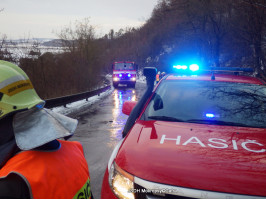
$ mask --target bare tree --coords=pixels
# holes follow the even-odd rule
[[[239,0],[235,2],[235,9],[236,13],[234,25],[235,30],[239,32],[237,39],[246,44],[250,49],[252,53],[253,63],[252,63],[259,77],[260,77],[266,80],[266,63],[265,59],[266,37],[266,4],[265,0]]]

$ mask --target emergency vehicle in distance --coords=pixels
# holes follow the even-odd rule
[[[190,66],[174,66],[175,70],[182,71],[182,74],[167,74],[154,88],[150,86],[138,102],[124,101],[122,111],[129,116],[123,132],[124,137],[116,146],[110,158],[103,180],[101,197],[110,199],[119,198],[175,198],[208,198],[215,199],[238,198],[243,199],[266,198],[266,90],[265,81],[249,76],[242,75],[242,71],[250,71],[244,68],[218,68],[200,72],[199,66]],[[154,85],[156,69],[147,69],[146,79]],[[149,75],[155,76],[152,80],[148,79]]]
[[[135,62],[127,61],[117,61],[119,62],[115,62],[112,64],[113,76],[113,85],[116,89],[117,88],[119,84],[126,84],[128,88],[129,87],[135,88],[136,81],[137,67],[138,67],[136,63]]]

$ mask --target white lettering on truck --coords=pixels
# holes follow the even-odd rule
[[[162,137],[160,143],[163,144],[164,142],[164,140],[176,140],[176,145],[179,145],[180,144],[180,140],[181,136],[177,136],[177,139],[171,138],[166,138],[166,135],[162,135]]]
[[[160,144],[163,144],[167,141],[176,141],[176,145],[183,145],[196,144],[200,145],[202,147],[206,147],[206,145],[198,138],[194,136],[190,138],[186,141],[183,143],[181,143],[181,136],[177,136],[177,138],[167,138],[166,135],[162,135],[160,142]],[[266,149],[263,149],[264,145],[260,143],[259,143],[255,140],[248,140],[241,143],[242,148],[248,151],[258,153],[262,153],[266,152]],[[224,149],[229,148],[229,145],[225,142],[228,142],[224,139],[215,138],[211,138],[209,139],[208,140],[208,146],[213,148]],[[234,150],[239,150],[236,140],[232,140],[232,145]],[[254,149],[254,145],[260,146],[261,148],[260,150],[256,150]],[[252,148],[253,145],[253,150]]]
[[[256,142],[256,140],[248,140],[247,142],[243,142],[242,145],[242,147],[248,151],[254,152],[257,153],[262,153],[266,151],[265,149],[257,150],[253,150],[247,147],[247,144],[255,144],[261,146],[265,146],[261,144]]]
[[[212,143],[217,144],[216,146],[212,144],[208,144],[208,146],[215,148],[223,148],[221,149],[226,148],[228,148],[228,146],[229,145],[225,144],[226,142],[227,141],[223,139],[212,138],[208,140],[208,141]],[[223,141],[224,143],[222,143]],[[219,142],[220,141],[222,142]]]
[[[199,144],[203,147],[207,147],[196,137],[192,137],[184,143],[182,144],[185,145],[186,145],[190,143],[194,143]],[[195,140],[195,142],[191,141],[194,140]]]
[[[235,140],[232,140],[232,142],[234,150],[238,150],[237,144]]]

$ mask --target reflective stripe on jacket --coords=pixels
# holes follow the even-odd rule
[[[61,145],[60,149],[53,151],[45,152],[47,151],[24,151],[16,155],[10,159],[0,171],[0,177],[2,178],[11,173],[15,173],[22,177],[28,185],[32,198],[45,199],[55,199],[86,198],[90,198],[90,183],[88,167],[86,160],[84,156],[83,149],[79,142],[59,141]]]
[[[159,81],[160,79],[159,74],[156,74],[156,81]]]

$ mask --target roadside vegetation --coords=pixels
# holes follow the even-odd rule
[[[19,64],[29,75],[40,96],[45,99],[74,94],[92,90],[102,85],[105,81],[104,76],[111,72],[111,63],[116,60],[131,60],[137,62],[140,69],[146,66],[155,66],[161,71],[167,71],[173,65],[187,59],[194,60],[204,66],[225,67],[251,67],[255,69],[255,75],[260,78],[266,80],[266,0],[261,0],[159,0],[157,5],[154,9],[151,17],[142,27],[121,29],[116,32],[112,30],[103,37],[98,37],[94,28],[87,19],[65,27],[57,36],[60,40],[60,44],[63,49],[62,53],[46,53],[42,54],[38,48],[38,43],[32,44],[27,53],[15,58],[5,44],[11,42],[3,35],[0,45],[0,59],[11,61]]]

